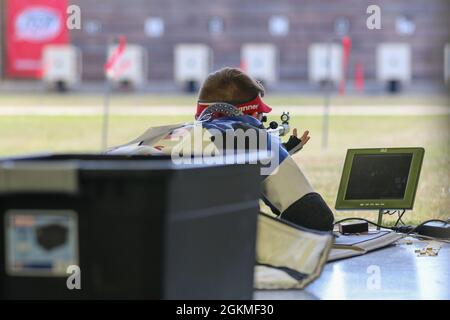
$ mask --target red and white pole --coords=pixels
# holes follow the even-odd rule
[[[109,112],[109,107],[110,93],[111,89],[110,86],[110,80],[119,76],[121,71],[117,66],[120,66],[119,62],[123,56],[126,46],[126,36],[119,36],[118,45],[114,51],[108,59],[104,66],[105,73],[106,75],[105,79],[104,94],[104,101],[103,120],[102,131],[101,148],[103,151],[107,151],[108,141]]]
[[[354,86],[357,92],[360,93],[364,92],[365,83],[364,74],[364,67],[362,63],[358,63],[355,65],[354,80]]]
[[[348,72],[348,65],[351,48],[351,43],[352,45],[351,38],[348,36],[344,36],[341,41],[342,43],[343,54],[342,61],[342,78],[340,82],[339,89],[339,94],[341,95],[345,95],[346,80]]]

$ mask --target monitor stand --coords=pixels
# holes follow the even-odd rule
[[[378,224],[377,229],[378,230],[380,230],[380,225],[382,224],[382,220],[384,212],[385,209],[379,209],[377,224]]]
[[[379,225],[378,227],[377,225],[377,230],[380,230],[380,225],[382,225],[382,219],[384,214],[387,209],[379,209],[377,224]],[[400,209],[401,210],[407,210],[405,209]],[[398,219],[400,220],[396,222],[398,222],[402,220]],[[398,209],[396,209],[396,210],[400,210]]]

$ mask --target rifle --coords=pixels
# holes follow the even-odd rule
[[[280,136],[283,136],[290,132],[290,128],[289,124],[290,118],[289,112],[283,112],[281,116],[280,115],[281,124],[279,124],[275,121],[270,122],[268,129],[267,127],[267,132]]]

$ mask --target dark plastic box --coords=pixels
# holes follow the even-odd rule
[[[169,158],[140,156],[82,155],[48,155],[0,160],[0,298],[5,299],[69,299],[73,298],[92,299],[114,298],[135,299],[251,299],[253,292],[253,272],[255,256],[256,221],[259,208],[258,201],[261,178],[258,165],[189,165],[175,166]],[[69,264],[79,265],[81,273],[81,289],[68,289],[67,282],[70,275],[65,268]]]

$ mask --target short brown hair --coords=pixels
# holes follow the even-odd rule
[[[265,91],[263,85],[253,79],[241,70],[237,68],[226,67],[210,74],[205,80],[201,88],[200,88],[198,100],[202,102],[224,102],[232,104],[247,102],[255,98],[259,95],[264,96]]]

